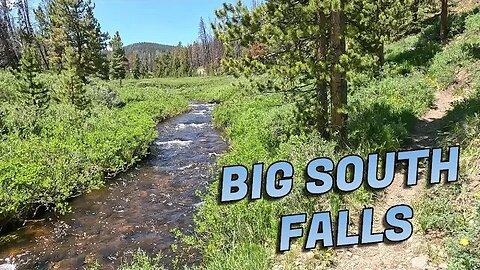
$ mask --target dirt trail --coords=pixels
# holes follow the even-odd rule
[[[385,269],[389,270],[394,269],[441,269],[446,268],[446,264],[440,265],[432,265],[428,263],[429,257],[421,252],[425,252],[422,247],[425,241],[422,241],[422,234],[418,231],[418,226],[415,226],[415,216],[414,218],[414,228],[417,228],[413,236],[408,241],[398,244],[382,244],[370,246],[353,247],[339,250],[337,252],[337,265],[332,269],[357,269],[361,270],[376,269]],[[440,91],[436,93],[435,102],[428,112],[422,117],[418,119],[411,137],[412,141],[408,148],[412,149],[436,146],[437,133],[441,126],[442,119],[452,107],[452,103],[460,98],[454,97],[452,89],[448,89],[445,91]],[[401,172],[397,172],[394,183],[383,193],[375,205],[375,231],[383,231],[382,224],[384,214],[391,207],[398,204],[411,204],[420,195],[419,191],[423,188],[425,182],[421,179],[419,185],[406,189],[403,186],[404,174]]]

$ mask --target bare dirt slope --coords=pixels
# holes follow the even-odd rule
[[[389,244],[382,244],[370,246],[353,247],[340,250],[337,251],[337,263],[335,267],[330,269],[357,269],[361,270],[376,269],[441,269],[446,268],[446,264],[436,265],[431,264],[427,255],[423,254],[425,241],[421,241],[423,236],[417,230],[412,237],[404,243],[391,245]],[[434,104],[427,113],[418,119],[411,137],[412,141],[408,148],[412,149],[436,146],[437,133],[440,129],[442,120],[446,114],[452,107],[452,103],[460,98],[455,98],[451,88],[444,91],[437,92]],[[375,203],[375,231],[383,231],[382,224],[384,214],[390,207],[400,204],[407,204],[411,205],[420,195],[420,191],[424,186],[425,181],[420,180],[420,184],[415,187],[404,189],[404,174],[401,172],[397,172],[394,183],[383,193],[381,198]],[[414,225],[414,229],[419,227]],[[413,221],[415,225],[415,216]]]

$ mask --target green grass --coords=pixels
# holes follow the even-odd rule
[[[465,100],[457,104],[446,116],[443,131],[442,141],[444,146],[455,145],[461,145],[460,169],[461,175],[459,184],[436,187],[427,189],[417,203],[417,221],[424,232],[436,231],[446,235],[444,239],[448,255],[449,269],[473,270],[480,268],[480,252],[479,248],[480,234],[479,224],[480,218],[480,190],[472,188],[480,172],[480,165],[478,161],[480,154],[480,112],[479,101],[480,89],[478,85],[475,93]],[[467,245],[461,245],[461,239],[469,241]]]
[[[478,244],[480,241],[480,193],[477,197],[476,210],[471,218],[470,226],[466,229],[458,233],[448,241],[448,249],[449,258],[448,269],[469,270],[480,269],[480,245]]]
[[[177,93],[190,100],[204,101],[209,102],[221,102],[229,99],[237,90],[233,84],[236,80],[232,77],[225,76],[215,77],[196,77],[174,78],[159,78],[139,80],[129,80],[125,82],[125,86],[140,88],[145,88],[150,87],[163,89]]]
[[[160,262],[164,259],[160,253],[154,259],[145,252],[141,250],[137,250],[133,255],[130,262],[122,263],[118,269],[119,270],[163,270],[168,269]],[[93,263],[88,263],[86,267],[83,268],[86,270],[98,270],[103,268],[97,261]]]
[[[426,198],[415,205],[417,218],[416,221],[422,230],[426,232],[433,231],[448,231],[452,232],[461,230],[468,225],[463,216],[456,211],[455,207],[451,202],[459,196],[462,188],[458,185],[452,185],[448,187],[444,186],[432,188],[426,193],[428,198]]]
[[[154,258],[149,257],[144,251],[139,250],[134,254],[133,259],[130,263],[128,263],[122,264],[118,270],[164,270],[166,269],[161,262],[162,258],[161,254]]]
[[[456,196],[448,196],[446,193],[452,190],[449,188],[445,190],[438,196],[444,198],[446,205],[449,205],[449,214],[463,220],[461,226],[454,226],[450,228],[444,228],[445,222],[439,222],[440,228],[435,228],[447,234],[446,245],[449,257],[449,269],[455,269],[470,270],[480,268],[480,250],[478,244],[480,240],[480,190],[473,188],[480,172],[480,165],[478,161],[480,154],[480,109],[479,103],[480,89],[480,85],[477,85],[474,93],[467,99],[457,104],[452,111],[449,112],[446,118],[444,130],[445,134],[443,140],[445,145],[459,144],[462,148],[461,157],[461,184],[462,188],[458,190]],[[424,214],[422,218],[430,218],[433,216],[444,216],[444,209],[433,209],[429,212]],[[421,202],[429,201],[431,193],[427,192]],[[467,240],[468,244],[464,245],[460,244],[462,240]]]

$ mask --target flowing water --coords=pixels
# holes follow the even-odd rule
[[[104,269],[115,269],[117,265],[139,248],[150,254],[164,253],[164,262],[168,265],[172,255],[170,245],[176,241],[170,230],[178,228],[185,232],[191,230],[192,220],[197,205],[200,201],[196,194],[196,190],[204,190],[212,174],[212,168],[217,156],[223,152],[228,146],[211,124],[211,113],[214,105],[193,103],[190,112],[158,125],[159,136],[152,146],[150,156],[129,171],[108,182],[106,187],[82,196],[72,201],[73,212],[58,218],[46,218],[46,221],[31,222],[16,232],[17,238],[6,246],[0,246],[0,263],[10,261],[17,265],[18,269],[83,269],[86,264],[97,261]]]

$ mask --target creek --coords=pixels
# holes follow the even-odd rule
[[[7,244],[0,247],[0,265],[8,261],[17,265],[17,269],[63,269],[83,269],[87,263],[99,262],[101,269],[116,269],[119,264],[131,257],[134,252],[141,249],[152,255],[162,252],[165,265],[169,265],[173,255],[170,246],[175,243],[175,238],[171,231],[176,228],[187,233],[193,231],[193,216],[200,201],[196,194],[196,190],[205,190],[213,173],[213,167],[218,156],[227,149],[227,144],[211,123],[213,104],[191,103],[189,112],[161,123],[157,127],[159,135],[151,147],[151,153],[142,161],[128,171],[107,182],[104,188],[89,193],[72,200],[72,212],[59,218],[51,214],[41,221],[29,222],[23,227],[14,232],[15,239]],[[193,254],[182,254],[190,257],[190,263],[198,262],[200,256]]]

